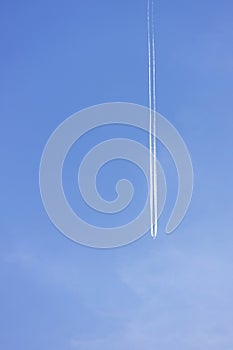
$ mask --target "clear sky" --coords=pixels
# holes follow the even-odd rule
[[[146,0],[25,1],[2,1],[0,10],[1,64],[0,92],[1,96],[1,188],[0,301],[0,347],[5,350],[110,350],[142,349],[177,350],[233,350],[233,289],[232,170],[233,127],[232,106],[233,72],[232,20],[233,4],[231,0],[215,1],[165,0],[156,2],[157,87],[158,111],[170,120],[184,138],[192,157],[195,175],[195,184],[193,198],[189,211],[179,228],[169,237],[163,233],[175,199],[177,181],[174,167],[163,149],[159,148],[158,156],[167,171],[168,187],[168,200],[159,224],[158,237],[154,242],[148,234],[134,243],[124,247],[110,250],[99,250],[82,246],[69,240],[59,233],[49,220],[41,203],[38,181],[38,171],[42,150],[52,131],[72,113],[95,104],[114,101],[131,102],[148,105],[147,84]]]

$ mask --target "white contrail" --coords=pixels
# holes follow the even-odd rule
[[[151,230],[151,234],[154,239],[157,234],[157,186],[156,153],[156,71],[155,48],[155,38],[154,15],[154,0],[148,0],[147,16],[148,28],[148,74],[149,86],[148,84],[149,92],[150,128],[149,142],[150,152],[150,210]]]

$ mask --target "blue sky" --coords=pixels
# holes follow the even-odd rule
[[[233,5],[231,1],[198,1],[165,0],[156,3],[157,47],[157,87],[158,111],[169,119],[182,135],[190,151],[195,173],[195,184],[193,198],[189,211],[179,228],[169,237],[163,233],[174,203],[176,188],[176,176],[174,167],[163,149],[159,147],[158,156],[167,172],[168,196],[166,207],[160,220],[158,237],[154,242],[148,234],[133,244],[118,249],[98,250],[78,245],[61,235],[48,219],[41,202],[38,183],[38,171],[42,150],[52,131],[67,117],[81,109],[99,103],[115,101],[132,102],[147,106],[146,0],[136,1],[123,0],[113,1],[33,1],[1,1],[0,21],[1,31],[1,78],[0,82],[2,123],[1,148],[1,214],[0,276],[1,280],[0,344],[4,350],[51,349],[63,350],[152,349],[206,350],[233,349],[233,343],[232,216],[232,151],[233,143],[232,132],[233,30],[232,17]]]

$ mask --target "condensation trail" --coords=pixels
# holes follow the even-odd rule
[[[156,158],[156,71],[155,48],[155,37],[154,14],[154,0],[148,0],[147,14],[148,32],[148,78],[149,100],[149,110],[150,116],[149,120],[150,126],[149,140],[150,154],[150,209],[151,231],[151,234],[154,239],[157,234],[157,181]]]

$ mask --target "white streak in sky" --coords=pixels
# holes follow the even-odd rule
[[[157,183],[156,156],[156,71],[155,48],[155,38],[154,15],[154,0],[148,0],[147,16],[148,28],[148,79],[149,99],[150,121],[150,132],[149,136],[150,158],[150,210],[151,230],[151,234],[154,239],[157,234]]]

